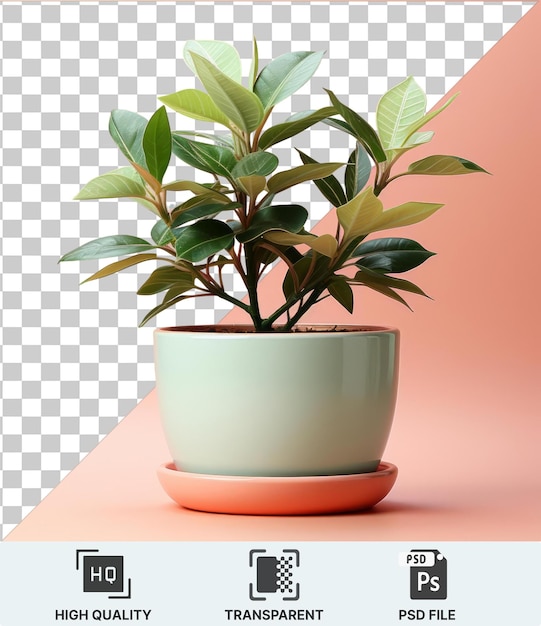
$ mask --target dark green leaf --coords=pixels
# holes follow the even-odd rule
[[[266,149],[271,146],[296,135],[310,127],[316,123],[323,120],[336,113],[335,107],[326,107],[316,111],[309,111],[293,116],[284,122],[271,127],[264,132],[259,141],[259,145],[262,149]]]
[[[255,215],[249,227],[244,231],[236,235],[238,242],[245,243],[251,241],[271,230],[277,230],[295,233],[299,232],[303,227],[308,217],[308,213],[306,209],[299,205],[291,204],[293,205],[273,205],[259,210]]]
[[[253,175],[266,176],[270,174],[278,167],[279,161],[275,155],[264,151],[260,151],[248,154],[238,161],[232,170],[232,176],[235,178],[251,176]]]
[[[178,257],[193,262],[198,262],[204,260],[222,250],[230,248],[233,243],[234,237],[233,232],[229,226],[223,222],[216,220],[206,219],[185,227],[177,233],[176,248]]]
[[[156,254],[137,254],[137,255],[111,263],[83,281],[81,284],[108,276],[118,272],[124,269],[148,260],[152,260],[156,259]]]
[[[303,283],[311,269],[312,265],[312,251],[295,262],[293,258],[295,275],[299,286]],[[318,255],[312,275],[307,281],[304,287],[310,289],[317,278],[319,282],[328,270],[329,262],[329,258]],[[282,284],[284,296],[288,299],[297,293],[295,282],[289,269]]]
[[[158,267],[141,286],[137,293],[140,295],[152,295],[173,287],[179,296],[181,292],[188,291],[194,287],[194,281],[193,276],[189,273],[172,266]]]
[[[372,166],[368,156],[361,144],[357,143],[356,149],[351,153],[345,173],[345,183],[347,198],[349,201],[360,192],[365,186],[370,176]]]
[[[163,105],[151,117],[146,127],[143,137],[143,148],[149,173],[161,183],[171,157],[172,141],[170,127],[166,111]]]
[[[139,114],[124,110],[114,110],[111,114],[109,124],[109,131],[112,138],[129,161],[134,162],[145,168],[146,168],[146,161],[142,143],[145,130],[147,124],[147,120]]]
[[[165,295],[162,303],[152,309],[143,319],[139,325],[139,328],[143,326],[151,319],[159,313],[182,301],[186,299],[187,296],[181,295],[176,295],[176,291],[174,289],[170,289]]]
[[[353,291],[347,281],[343,278],[338,278],[329,283],[328,290],[331,296],[350,313],[353,313],[354,301]]]
[[[231,178],[231,172],[237,162],[233,151],[221,146],[213,145],[187,139],[178,135],[173,135],[173,151],[175,155],[188,164],[198,169],[211,173]]]
[[[314,181],[317,187],[326,199],[331,203],[333,207],[337,207],[346,203],[347,201],[344,191],[338,180],[333,174],[324,178],[318,179]],[[317,163],[314,159],[297,149],[297,150],[304,164]]]
[[[421,264],[436,253],[427,250],[418,243],[412,240],[403,238],[385,238],[367,241],[358,246],[351,256],[355,257],[359,256],[364,257],[358,260],[356,265],[361,268],[366,268],[387,273],[399,273],[411,270]]]
[[[384,162],[387,158],[385,151],[376,132],[369,123],[351,109],[339,101],[332,91],[326,90],[330,98],[333,105],[338,112],[344,119],[355,133],[355,137],[363,146],[374,160],[378,162]]]
[[[63,256],[60,261],[77,261],[121,256],[129,254],[133,254],[147,251],[157,248],[145,240],[134,236],[126,235],[117,235],[99,238],[86,243]]]
[[[227,205],[219,203],[210,203],[195,206],[186,210],[179,212],[175,212],[175,218],[172,225],[172,229],[176,229],[191,221],[216,215],[225,210],[233,210],[241,206],[239,203],[231,203]],[[177,231],[172,232],[176,235]]]
[[[151,235],[154,242],[159,246],[163,246],[169,243],[175,239],[169,227],[160,219],[154,226],[151,231]]]
[[[395,278],[367,268],[362,268],[361,271],[357,272],[354,279],[356,282],[360,282],[373,288],[377,285],[385,287],[409,292],[428,297],[424,291],[412,282],[403,279]]]

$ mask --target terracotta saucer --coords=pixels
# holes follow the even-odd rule
[[[185,508],[216,513],[260,515],[306,515],[347,512],[370,508],[382,500],[392,489],[397,477],[397,467],[391,463],[381,462],[377,471],[371,473],[327,476],[285,477],[255,477],[214,475],[191,473],[176,469],[173,463],[162,464],[158,469],[158,478],[166,493],[178,504]]]

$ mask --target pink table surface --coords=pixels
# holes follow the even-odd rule
[[[493,427],[493,436],[487,441],[482,416],[479,412],[470,425],[468,439],[464,438],[465,423],[472,415],[456,410],[435,410],[436,398],[416,411],[404,406],[398,412],[396,425],[387,458],[400,466],[397,483],[388,498],[368,512],[326,516],[266,517],[211,514],[186,510],[174,504],[162,490],[156,476],[155,468],[169,457],[157,416],[156,400],[154,391],[9,535],[7,541],[63,541],[132,540],[136,541],[263,540],[541,540],[541,458],[538,453],[539,428],[525,437],[517,431],[504,406],[487,408]],[[423,437],[412,434],[425,431]]]
[[[385,459],[399,466],[398,480],[390,495],[370,512],[330,516],[300,517],[269,517],[215,515],[185,510],[174,504],[159,486],[155,468],[170,458],[159,424],[155,396],[152,392],[6,539],[10,541],[101,540],[541,540],[541,422],[539,296],[539,237],[541,217],[538,194],[541,91],[538,62],[541,4],[537,4],[455,87],[462,95],[430,127],[437,132],[429,153],[458,154],[478,162],[493,173],[434,181],[405,176],[385,198],[386,206],[394,206],[408,199],[444,202],[446,206],[433,218],[415,227],[414,237],[439,255],[416,271],[416,279],[436,300],[415,300],[415,315],[378,296],[362,299],[353,319],[324,302],[310,321],[391,324],[402,331],[401,380],[395,423]],[[271,304],[271,293],[280,293],[280,267],[265,279],[264,305]],[[233,313],[227,321],[240,321]]]

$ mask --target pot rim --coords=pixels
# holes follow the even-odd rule
[[[190,334],[197,336],[228,338],[247,338],[290,337],[295,338],[348,336],[354,334],[364,335],[390,333],[399,334],[399,330],[395,327],[390,326],[366,324],[362,325],[354,324],[296,324],[294,332],[277,330],[264,332],[256,332],[251,324],[215,324],[175,326],[156,328],[154,334]]]

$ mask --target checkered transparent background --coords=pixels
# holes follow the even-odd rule
[[[105,280],[80,286],[80,281],[98,269],[98,262],[57,264],[58,257],[91,238],[120,233],[148,237],[155,217],[133,203],[108,201],[79,203],[72,200],[82,183],[125,162],[107,133],[109,112],[118,107],[148,116],[159,106],[156,96],[197,85],[181,59],[183,42],[189,39],[218,39],[235,43],[248,70],[252,35],[258,39],[261,63],[291,50],[324,50],[328,51],[312,83],[276,109],[274,122],[288,113],[328,105],[323,86],[348,99],[351,106],[372,120],[379,95],[408,75],[414,75],[427,92],[432,107],[532,6],[528,3],[317,3],[190,3],[0,2],[1,124],[0,173],[1,215],[1,406],[1,518],[3,535],[16,525],[153,387],[152,326],[218,322],[228,310],[227,304],[203,298],[162,314],[155,323],[138,330],[139,319],[157,303],[154,298],[134,295],[144,275],[141,266]],[[294,144],[319,160],[345,160],[348,144],[345,136],[321,126],[294,139]],[[304,187],[291,194],[291,200],[310,204],[312,224],[318,221],[329,208],[317,192]],[[291,159],[290,142],[283,142],[275,151],[284,167],[298,162]],[[173,128],[206,128],[170,114]],[[170,178],[193,176],[191,169],[180,165],[169,172]],[[231,288],[239,286],[229,277]]]

